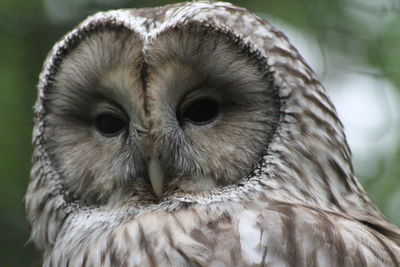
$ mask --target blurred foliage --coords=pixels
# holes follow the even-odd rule
[[[37,78],[45,58],[53,43],[86,16],[96,11],[125,7],[139,7],[163,5],[174,1],[82,0],[34,0],[28,1],[0,0],[0,111],[3,116],[0,126],[0,175],[0,214],[0,266],[40,266],[40,257],[31,244],[27,242],[29,237],[27,225],[25,221],[23,197],[28,183],[30,165],[32,116],[32,107],[35,101]],[[233,3],[247,8],[254,12],[276,18],[313,38],[323,47],[336,50],[361,65],[371,66],[400,89],[400,15],[400,3],[395,0],[383,0],[379,1],[365,0],[261,0],[254,1],[238,0]],[[398,152],[390,162],[383,162],[381,169],[362,180],[372,199],[393,222],[400,224],[400,213],[398,209],[400,200],[400,149],[396,148]]]

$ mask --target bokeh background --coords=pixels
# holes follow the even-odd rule
[[[356,173],[371,197],[391,222],[400,226],[400,19],[400,2],[395,0],[242,0],[232,2],[247,8],[272,22],[284,31],[317,73],[333,100],[343,121],[353,155]],[[40,266],[40,257],[28,240],[28,227],[25,221],[23,197],[28,183],[31,149],[32,107],[35,100],[37,80],[44,60],[53,43],[85,17],[97,11],[117,8],[155,6],[166,4],[173,1],[93,0],[32,0],[28,1],[0,0],[0,112],[1,116],[0,131],[0,266]]]

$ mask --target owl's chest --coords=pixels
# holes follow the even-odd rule
[[[274,203],[259,205],[255,203],[237,204],[228,202],[219,204],[197,205],[173,212],[159,211],[145,213],[117,225],[110,225],[109,215],[99,214],[83,215],[68,222],[45,262],[45,266],[226,266],[249,266],[266,264],[270,266],[308,266],[312,263],[323,266],[333,266],[356,265],[362,252],[364,260],[377,263],[391,262],[390,254],[375,244],[382,254],[382,259],[371,254],[370,245],[359,238],[373,238],[371,233],[360,224],[351,222],[339,216],[330,218],[314,209],[282,203]],[[398,251],[398,248],[392,247],[390,249]],[[322,225],[323,221],[330,225]]]
[[[118,232],[126,237],[128,233],[135,242],[136,254],[142,256],[143,264],[158,265],[178,265],[223,266],[241,266],[261,263],[263,255],[260,242],[263,234],[257,219],[260,211],[252,210],[243,211],[240,207],[230,207],[226,209],[214,206],[202,206],[171,213],[157,213],[141,216],[134,222],[121,227]]]
[[[107,218],[97,214],[73,219],[65,228],[46,260],[45,266],[85,266],[85,263],[89,266],[190,266],[194,265],[207,266],[240,266],[262,262],[262,253],[259,243],[262,232],[257,224],[257,211],[240,211],[238,207],[223,208],[202,206],[203,207],[194,207],[174,212],[154,212],[141,215],[118,226],[107,225]]]

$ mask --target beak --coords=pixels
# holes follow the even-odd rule
[[[159,159],[155,158],[151,158],[148,165],[148,169],[149,179],[153,188],[154,191],[159,199],[161,195],[163,190],[165,177],[162,169],[161,166]]]

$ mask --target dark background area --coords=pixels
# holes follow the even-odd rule
[[[28,241],[29,231],[25,219],[23,198],[29,181],[33,105],[36,97],[36,84],[46,55],[56,41],[84,18],[97,11],[119,8],[130,8],[163,5],[174,1],[82,0],[32,0],[28,1],[0,0],[0,114],[3,114],[0,126],[0,266],[41,266],[40,255]],[[383,97],[380,82],[390,83],[393,93],[388,97],[397,99],[395,103],[400,103],[398,96],[400,91],[400,1],[344,0],[266,0],[250,1],[241,0],[232,3],[246,8],[274,22],[285,25],[298,35],[304,35],[307,41],[317,45],[322,54],[330,60],[333,55],[340,55],[355,64],[331,68],[326,66],[322,69],[316,69],[317,75],[327,75],[328,91],[335,92],[335,79],[339,79],[343,73],[353,72],[372,77],[377,83],[374,87],[377,99]],[[356,172],[372,199],[392,222],[400,226],[400,156],[398,128],[399,123],[396,108],[387,111],[386,123],[366,141],[366,147],[380,138],[385,138],[387,132],[396,132],[391,138],[390,149],[383,149],[378,153],[366,151],[363,157],[372,160],[356,162]],[[358,154],[353,149],[356,159]]]

